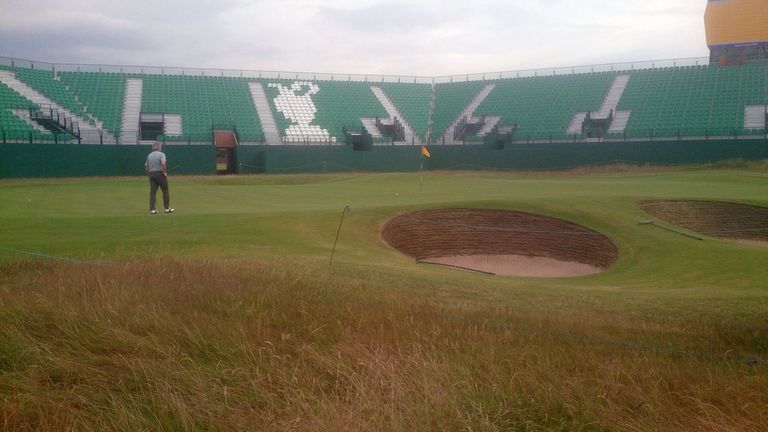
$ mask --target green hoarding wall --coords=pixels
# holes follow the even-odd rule
[[[551,143],[511,144],[500,150],[478,145],[431,146],[432,157],[424,160],[424,170],[471,169],[505,169],[528,170],[561,169],[583,166],[616,163],[664,165],[690,163],[706,163],[732,159],[757,160],[768,159],[768,140],[708,140],[704,141],[662,141],[595,143]],[[419,146],[375,146],[371,151],[354,151],[347,145],[330,146],[240,146],[235,150],[239,173],[310,173],[360,171],[418,171],[421,162]],[[91,176],[130,176],[143,174],[143,163],[151,148],[146,146],[86,145],[64,144],[1,144],[0,149],[0,178]],[[212,145],[166,145],[163,150],[167,155],[171,172],[175,175],[214,174],[216,151]]]
[[[768,140],[709,140],[705,141],[662,141],[596,143],[511,144],[500,150],[478,145],[430,146],[431,158],[424,160],[424,170],[477,169],[504,169],[527,170],[562,169],[584,166],[616,163],[664,165],[690,163],[706,163],[732,159],[759,160],[768,159]],[[419,146],[376,146],[370,151],[352,151],[348,146],[271,146],[267,147],[239,147],[238,160],[241,173],[276,173],[370,171],[418,171],[421,162]]]
[[[85,145],[69,144],[0,144],[0,178],[37,177],[107,176],[126,176],[143,175],[146,156],[152,151],[150,146]],[[168,169],[175,174],[215,174],[215,148],[211,146],[200,146],[196,145],[174,146],[168,145],[163,148],[168,156]]]

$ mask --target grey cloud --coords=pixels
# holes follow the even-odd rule
[[[107,1],[87,0],[49,0],[44,7],[33,1],[0,0],[0,55],[56,62],[134,64],[219,68],[417,75],[438,75],[644,59],[653,58],[706,55],[702,21],[704,6],[701,0],[676,0],[674,5],[662,0],[600,2],[596,0],[505,1],[401,0],[221,0],[164,0]],[[292,10],[301,11],[293,22],[280,23],[275,17],[292,16]],[[682,22],[681,28],[670,30],[669,21]]]
[[[66,62],[75,61],[83,63],[94,63],[119,61],[121,56],[132,53],[138,53],[154,45],[155,41],[153,35],[128,31],[117,31],[110,29],[90,28],[86,26],[76,31],[69,29],[45,29],[24,31],[0,29],[0,52],[6,55],[25,57],[30,57],[34,60],[58,62]]]
[[[373,31],[393,32],[407,30],[419,27],[428,27],[451,20],[436,11],[422,10],[417,7],[387,4],[378,4],[354,9],[347,9],[328,7],[324,7],[320,9],[322,20],[331,25],[340,26],[366,32]]]
[[[388,2],[352,8],[328,7],[319,8],[324,22],[363,32],[380,32],[389,33],[424,28],[437,28],[442,26],[459,25],[468,22],[486,23],[487,27],[479,27],[483,30],[495,31],[498,26],[502,27],[507,25],[525,23],[530,16],[530,13],[512,3],[487,1],[461,2],[452,1],[442,2]]]

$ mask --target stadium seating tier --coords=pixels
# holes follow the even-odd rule
[[[629,79],[616,109],[631,112],[626,128],[615,135],[627,138],[748,135],[765,133],[765,129],[745,128],[745,107],[768,105],[768,61],[726,67],[709,65],[503,79],[431,84],[237,78],[233,77],[85,72],[59,72],[4,66],[0,68],[14,73],[16,78],[87,121],[100,121],[106,131],[118,135],[121,127],[127,78],[141,78],[143,82],[141,109],[143,113],[181,114],[183,136],[167,136],[172,140],[210,140],[212,127],[236,127],[241,141],[263,142],[264,133],[248,84],[255,81],[262,82],[282,138],[315,137],[318,130],[330,140],[343,141],[343,128],[358,129],[362,118],[387,117],[387,112],[371,90],[372,85],[381,87],[416,134],[424,138],[431,132],[434,141],[439,142],[440,138],[484,87],[490,84],[496,85],[474,110],[474,116],[499,116],[501,124],[518,124],[515,140],[572,139],[566,131],[575,114],[599,109],[614,79],[620,75],[628,75]],[[9,135],[50,137],[12,111],[31,108],[34,104],[8,86],[0,84],[0,127]],[[300,112],[292,113],[281,96],[281,93],[300,100]],[[430,102],[434,91],[434,109],[430,112]],[[298,90],[287,90],[298,84]],[[429,131],[430,114],[433,126]]]

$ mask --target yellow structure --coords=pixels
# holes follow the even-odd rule
[[[768,0],[709,0],[707,6],[705,14],[705,21],[707,42],[709,46],[731,45],[754,42],[768,42]]]
[[[740,63],[745,61],[766,59],[768,55],[768,0],[708,0],[705,15],[705,25],[707,42],[711,52],[710,56],[712,61],[722,64],[729,64]]]

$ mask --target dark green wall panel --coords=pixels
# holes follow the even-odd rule
[[[106,176],[131,176],[144,174],[144,162],[151,151],[151,146],[82,145],[66,144],[59,145],[51,144],[0,144],[0,178],[37,177]],[[187,146],[167,145],[163,149],[167,156],[169,170],[175,174],[215,174],[215,148],[211,146]]]
[[[691,163],[706,163],[732,159],[757,160],[768,159],[768,140],[708,140],[704,141],[663,141],[592,143],[513,144],[500,151],[479,145],[431,146],[432,157],[424,160],[424,170],[487,169],[513,169],[522,170],[563,169],[583,166],[616,163],[664,165]],[[370,151],[354,151],[347,145],[329,146],[241,146],[237,148],[236,157],[240,173],[310,173],[364,171],[386,172],[419,170],[420,160],[420,146],[376,146]],[[19,144],[0,145],[0,178],[88,176],[120,176],[143,175],[143,162],[151,149],[147,146]],[[167,145],[163,149],[167,155],[171,172],[176,175],[215,174],[215,148],[211,146]]]
[[[759,160],[768,158],[768,140],[741,140],[719,141],[699,141],[588,143],[518,144],[508,145],[503,151],[477,145],[435,146],[430,147],[432,157],[424,160],[424,170],[481,169],[512,169],[523,170],[562,169],[614,163],[665,165],[691,163],[706,163],[732,159]],[[346,146],[261,146],[249,148],[247,152],[240,152],[241,173],[275,173],[369,171],[385,172],[390,171],[414,171],[419,169],[420,159],[420,146],[375,146],[372,151],[354,151]]]

